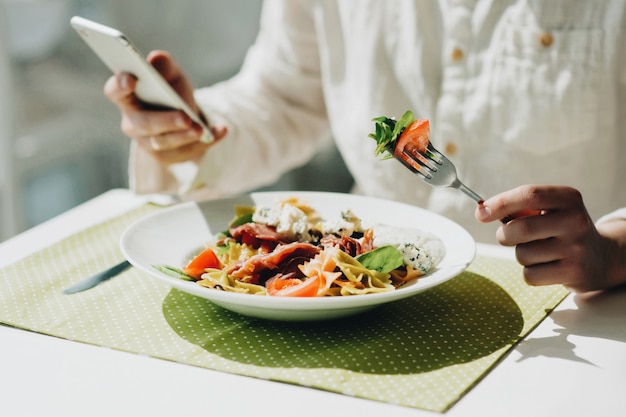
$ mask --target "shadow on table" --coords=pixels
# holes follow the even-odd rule
[[[575,310],[567,310],[555,311],[551,316],[556,324],[563,326],[566,333],[614,340],[621,342],[626,342],[626,286],[612,290],[576,295],[574,301],[579,309]]]
[[[524,344],[519,346],[518,350],[522,355],[520,361],[534,357],[542,356],[553,357],[591,364],[591,362],[577,355],[575,351],[576,345],[569,340],[569,336],[580,336],[613,340],[624,343],[626,339],[626,287],[600,292],[576,295],[574,299],[577,309],[558,310],[551,313],[550,317],[559,328],[554,331],[558,334],[554,336],[527,339]]]
[[[435,288],[407,299],[388,304],[356,316],[330,321],[308,323],[275,322],[251,319],[220,308],[206,300],[177,290],[171,290],[163,302],[164,317],[179,336],[211,353],[236,362],[265,367],[338,368],[362,373],[385,374],[412,374],[426,372],[457,364],[466,363],[488,355],[517,341],[523,326],[523,317],[518,305],[505,291],[488,279],[469,272],[465,272],[458,277]],[[463,280],[471,280],[471,285],[461,285]]]

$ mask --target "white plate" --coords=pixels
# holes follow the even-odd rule
[[[273,320],[300,321],[331,319],[355,314],[386,303],[402,299],[434,287],[452,278],[465,270],[475,256],[476,246],[474,240],[464,228],[446,218],[414,206],[385,200],[346,194],[315,192],[262,192],[225,199],[183,203],[157,212],[140,219],[127,228],[121,239],[121,250],[131,264],[172,287],[209,300],[217,305],[244,315]],[[234,218],[234,205],[270,205],[285,197],[298,197],[316,209],[324,219],[337,218],[342,210],[350,209],[366,224],[383,224],[414,228],[432,233],[442,240],[446,253],[437,268],[415,282],[390,292],[339,297],[301,298],[258,296],[221,291],[202,287],[195,283],[176,279],[156,271],[151,265],[162,264],[182,267],[193,253],[199,250],[214,234],[226,230],[228,223]]]

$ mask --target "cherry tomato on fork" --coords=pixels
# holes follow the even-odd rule
[[[415,168],[419,170],[420,168],[419,164],[404,154],[405,150],[410,153],[418,152],[424,154],[425,154],[429,143],[430,128],[428,119],[416,119],[404,129],[397,141],[394,151],[394,155],[401,158]]]

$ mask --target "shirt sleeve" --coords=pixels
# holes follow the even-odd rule
[[[621,208],[614,211],[603,216],[597,220],[596,224],[599,224],[606,221],[617,219],[626,219],[626,208]]]
[[[173,190],[200,198],[211,198],[243,192],[271,183],[289,170],[307,162],[330,134],[322,90],[318,47],[312,8],[306,0],[268,0],[263,3],[259,35],[247,54],[241,71],[231,79],[196,91],[195,96],[199,106],[213,125],[226,125],[229,133],[209,149],[199,164],[186,163],[182,166],[162,167],[140,149],[134,149],[131,162],[131,185],[137,192],[165,192]]]

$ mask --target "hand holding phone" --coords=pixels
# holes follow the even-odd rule
[[[71,25],[81,37],[109,68],[114,73],[126,72],[134,75],[137,79],[135,93],[138,98],[144,102],[156,106],[177,109],[186,113],[193,121],[201,126],[203,130],[201,141],[209,144],[215,140],[206,123],[189,106],[180,96],[146,60],[126,35],[118,30],[75,15],[71,20]]]

